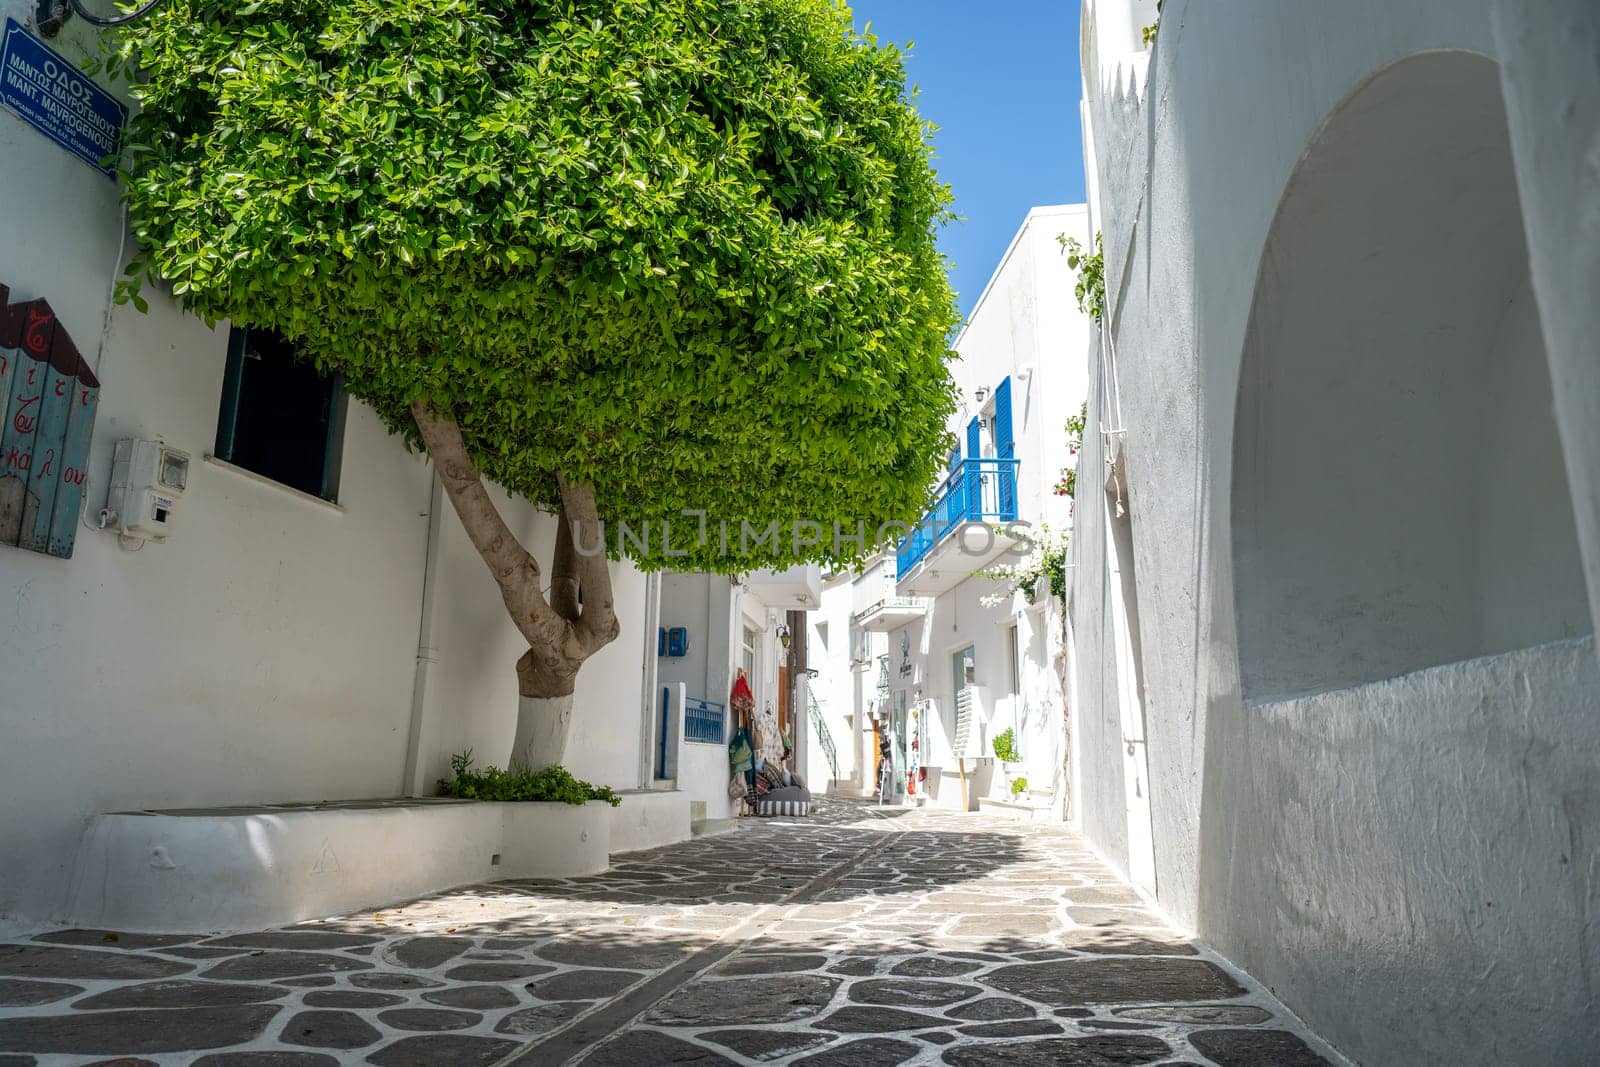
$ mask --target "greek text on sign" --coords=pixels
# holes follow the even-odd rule
[[[51,140],[108,176],[114,176],[115,165],[101,162],[120,153],[121,134],[127,118],[127,108],[65,59],[39,41],[14,19],[7,19],[3,45],[0,49],[0,101]]]

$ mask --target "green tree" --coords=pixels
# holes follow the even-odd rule
[[[429,456],[529,648],[517,665],[524,708],[517,748],[535,768],[555,760],[525,748],[534,733],[555,731],[558,757],[578,667],[618,633],[606,554],[631,556],[643,566],[735,572],[860,556],[853,544],[835,552],[832,523],[850,532],[917,517],[949,445],[943,425],[955,402],[944,364],[954,304],[933,233],[949,212],[898,51],[854,31],[848,7],[826,0],[173,0],[119,39],[108,65],[131,82],[141,108],[129,128],[125,199],[138,248],[123,296],[141,303],[140,282],[157,278],[198,315],[279,329]],[[548,576],[500,518],[485,479],[559,514],[559,534]],[[826,533],[814,545],[789,535],[792,519],[814,519]],[[604,535],[603,522],[651,532],[648,545]]]

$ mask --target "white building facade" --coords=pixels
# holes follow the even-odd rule
[[[659,623],[660,642],[656,680],[657,718],[651,775],[654,787],[676,789],[689,800],[694,821],[711,824],[737,816],[740,804],[728,794],[732,773],[727,744],[738,724],[728,703],[734,682],[741,672],[749,684],[758,709],[771,708],[794,747],[793,767],[819,795],[828,788],[826,759],[810,760],[809,674],[804,667],[807,636],[806,613],[821,606],[821,575],[817,565],[798,565],[781,572],[764,571],[740,576],[668,572],[662,576]]]
[[[108,812],[265,805],[435,795],[453,754],[471,749],[482,766],[510,753],[518,703],[514,665],[525,646],[507,617],[498,591],[423,459],[387,432],[373,412],[285,358],[268,337],[208,327],[153,290],[148,315],[110,300],[131,248],[113,179],[53,144],[10,110],[0,110],[0,185],[13,190],[6,242],[0,242],[0,282],[18,315],[50,306],[61,352],[69,336],[100,393],[80,496],[56,515],[75,538],[69,558],[0,543],[0,927],[67,920],[87,820]],[[567,766],[577,776],[622,790],[650,789],[659,578],[612,565],[621,635],[587,663],[579,676]],[[165,542],[118,536],[116,521],[102,529],[116,443],[155,439],[189,459],[181,497],[164,494]],[[0,482],[0,521],[12,533],[37,512],[35,488],[53,459],[31,419],[44,379],[9,374],[28,338],[5,354],[10,405]],[[688,832],[688,800],[672,818],[633,818],[648,802],[631,798],[618,810],[616,843],[636,847]],[[555,519],[495,491],[508,523],[538,559],[552,554]],[[73,65],[98,51],[94,29],[76,19],[49,45]],[[384,899],[384,872],[356,874],[347,855],[338,878],[369,877],[369,904]],[[8,1],[0,13],[26,22],[34,6]],[[462,868],[457,881],[488,873],[493,843],[486,840],[481,871]]]
[[[1089,0],[1081,22],[1092,227],[1105,235],[1106,316],[1096,346],[1071,558],[1077,813],[1085,835],[1176,919],[1263,981],[1314,1028],[1362,1063],[1574,1062],[1600,1042],[1593,977],[1600,927],[1595,844],[1600,828],[1600,671],[1592,630],[1600,602],[1600,184],[1600,9],[1586,0],[1214,5],[1166,0],[1153,50],[1141,48],[1140,28],[1158,21],[1154,1]]]
[[[874,558],[860,575],[835,577],[823,594],[827,660],[819,685],[826,724],[835,738],[851,791],[874,792],[880,741],[887,737],[892,754],[891,799],[974,810],[982,800],[1060,819],[1068,804],[1062,604],[1044,588],[1000,598],[1008,586],[982,574],[1017,560],[1028,543],[1011,531],[1067,530],[1071,524],[1070,502],[1054,490],[1074,460],[1066,420],[1080,410],[1087,385],[1088,318],[1077,307],[1060,237],[1088,240],[1084,206],[1034,208],[1024,221],[957,340],[951,368],[962,402],[949,427],[958,444],[926,518],[897,549]],[[1003,769],[994,757],[994,738],[1010,730],[1017,758]]]

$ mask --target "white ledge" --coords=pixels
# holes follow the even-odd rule
[[[452,887],[501,879],[577,876],[603,872],[609,864],[612,808],[599,800],[585,804],[420,800],[110,813],[92,818],[84,831],[64,919],[79,926],[149,932],[193,932],[256,929],[345,914],[428,895]]]
[[[206,464],[232,473],[250,481],[342,515],[346,509],[342,505],[277,481],[208,453],[203,457]]]

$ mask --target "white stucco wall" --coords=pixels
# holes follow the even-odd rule
[[[908,709],[928,700],[927,749],[920,755],[928,780],[918,792],[937,806],[961,807],[961,755],[955,752],[956,714],[951,655],[973,645],[981,703],[966,758],[968,805],[983,794],[1007,795],[1005,782],[993,767],[992,737],[1008,728],[1015,730],[1033,800],[1066,814],[1068,791],[1064,768],[1063,699],[1059,677],[1061,634],[1059,604],[1029,609],[1020,595],[991,608],[980,601],[1002,590],[1001,583],[977,574],[1016,561],[1014,554],[993,558],[964,555],[945,546],[935,568],[942,574],[967,576],[933,598],[928,615],[887,635],[892,707],[897,693]],[[967,427],[974,416],[992,417],[995,388],[1010,378],[1018,520],[1037,529],[1046,524],[1058,532],[1071,525],[1070,502],[1052,491],[1074,460],[1065,421],[1081,409],[1088,387],[1091,319],[1076,306],[1074,278],[1058,239],[1063,235],[1089,245],[1088,209],[1083,205],[1036,207],[1027,214],[952,347],[958,356],[949,364],[962,404],[948,424],[968,456]],[[859,614],[888,593],[881,563],[854,581],[853,608]],[[1016,678],[1009,629],[1017,627]],[[872,692],[864,685],[857,700],[864,708]],[[983,431],[984,452],[988,455],[993,429]],[[903,595],[917,588],[913,579],[898,586]],[[910,657],[902,655],[903,637],[909,641]],[[876,689],[875,664],[867,683]]]
[[[856,779],[862,753],[854,738],[859,720],[857,686],[859,672],[852,663],[853,647],[852,609],[855,596],[851,574],[844,572],[824,584],[819,610],[808,614],[809,639],[808,650],[809,665],[819,673],[811,682],[811,689],[834,744],[838,766],[838,780]],[[829,784],[823,778],[834,778],[819,737],[812,731],[808,736],[807,762],[812,771],[812,786],[820,792]]]
[[[778,707],[779,667],[786,659],[775,632],[794,596],[786,587],[763,600],[762,583],[733,582],[725,575],[669,572],[662,574],[660,627],[684,626],[689,632],[688,655],[657,659],[657,688],[683,683],[690,698],[700,697],[727,707],[733,681],[741,661],[741,642],[745,625],[755,629],[757,639],[755,676],[751,683],[758,708]],[[731,775],[725,746],[687,742],[681,747],[677,785],[688,801],[705,801],[708,818],[724,818],[734,812],[726,792]],[[790,724],[797,750],[795,770],[806,770],[805,705],[803,688]],[[817,782],[817,763],[811,770],[812,784],[826,790],[826,770]],[[728,709],[729,731],[734,727],[732,708]]]
[[[528,646],[509,624],[497,587],[447,501],[439,528],[443,537],[433,643],[437,656],[421,732],[419,792],[431,794],[438,779],[449,776],[449,756],[470,747],[480,763],[498,762],[511,749],[518,698],[514,664]],[[612,583],[622,632],[584,664],[578,677],[573,726],[564,765],[578,777],[622,790],[640,787],[641,747],[647,743],[640,730],[645,619],[645,576],[629,563],[612,563]],[[553,553],[556,520],[495,489],[495,497],[512,528],[537,559],[547,562]]]
[[[930,770],[926,799],[934,806],[960,808],[959,756],[953,749],[956,733],[954,654],[970,645],[974,650],[975,682],[983,698],[965,768],[970,780],[982,759],[991,759],[993,738],[1006,729],[1014,730],[1033,799],[1062,810],[1066,794],[1061,719],[1063,700],[1054,658],[1060,642],[1058,608],[1045,604],[1026,609],[1018,596],[1014,602],[988,607],[980,601],[998,588],[993,580],[974,577],[935,599],[927,617],[889,634],[891,693],[904,692],[908,708],[922,700],[931,701],[934,712],[928,720],[929,745],[922,762]],[[986,767],[981,785],[969,781],[969,793],[1005,795],[1004,783]],[[1014,689],[1010,628],[1017,627],[1019,688]],[[909,672],[903,668],[902,635],[909,637]]]
[[[1094,844],[1128,871],[1135,867],[1121,717],[1130,690],[1115,668],[1113,549],[1107,542],[1106,451],[1125,457],[1133,609],[1149,766],[1152,879],[1162,907],[1265,981],[1318,1030],[1362,1063],[1567,1061],[1600,1038],[1587,969],[1597,946],[1592,838],[1600,831],[1600,790],[1591,771],[1600,722],[1592,640],[1520,647],[1593,625],[1572,598],[1600,557],[1591,509],[1600,469],[1595,443],[1592,306],[1574,298],[1576,280],[1594,281],[1598,31],[1592,4],[1460,2],[1208,5],[1168,0],[1144,89],[1127,94],[1127,58],[1100,50],[1091,2],[1084,10],[1097,217],[1105,236],[1110,335],[1097,368],[1078,504],[1073,596],[1083,825]],[[1437,620],[1413,619],[1408,635],[1426,629],[1421,654],[1362,672],[1276,680],[1245,705],[1240,642],[1266,633],[1240,539],[1240,500],[1256,501],[1255,530],[1293,543],[1288,502],[1318,492],[1350,495],[1354,514],[1335,530],[1356,550],[1391,541],[1458,567],[1466,601],[1421,598],[1477,631],[1469,641],[1443,640]],[[1342,102],[1406,57],[1444,50],[1501,58],[1518,204],[1508,215],[1504,196],[1472,206],[1484,152],[1430,190],[1423,160],[1403,165],[1405,141],[1382,138],[1321,170],[1296,172]],[[1460,442],[1460,418],[1478,429],[1472,444],[1443,459],[1415,445],[1394,449],[1391,471],[1426,502],[1413,539],[1400,536],[1412,506],[1386,518],[1370,505],[1390,489],[1361,457],[1394,432],[1397,402],[1370,366],[1350,362],[1332,406],[1345,414],[1345,448],[1327,442],[1318,416],[1258,438],[1267,449],[1323,442],[1325,462],[1300,469],[1309,486],[1258,482],[1235,430],[1295,412],[1294,391],[1319,364],[1281,332],[1305,321],[1295,301],[1318,302],[1323,344],[1371,329],[1373,349],[1485,360],[1477,389],[1453,392],[1436,374],[1399,383],[1416,397],[1403,413]],[[1318,276],[1346,239],[1369,239],[1415,181],[1448,210],[1465,244],[1405,245],[1354,270]],[[1266,259],[1281,204],[1320,182],[1327,229],[1296,256]],[[1253,315],[1285,389],[1241,393]],[[1532,330],[1514,238],[1500,235],[1521,216],[1540,329]],[[1342,195],[1365,180],[1375,151],[1401,153],[1365,198]],[[1448,127],[1482,82],[1444,98],[1427,120]],[[1541,399],[1539,357],[1547,360],[1561,463],[1552,463],[1551,401]],[[1297,680],[1309,688],[1366,683],[1285,701]],[[1372,96],[1354,119],[1383,121],[1382,101]],[[1407,333],[1430,318],[1459,338]],[[1457,288],[1431,297],[1425,286],[1442,270]],[[1331,632],[1329,654],[1361,637]],[[1397,358],[1389,368],[1403,378],[1417,365]],[[1359,627],[1387,621],[1355,612]],[[1398,289],[1393,303],[1368,285]]]
[[[0,271],[14,301],[46,297],[103,383],[85,504],[92,514],[104,504],[112,446],[121,437],[160,435],[195,458],[170,541],[125,551],[111,535],[80,528],[74,558],[62,560],[0,546],[0,922],[46,921],[59,915],[83,824],[92,813],[129,809],[397,796],[406,786],[431,494],[430,473],[364,406],[352,401],[345,433],[338,507],[331,507],[201,459],[214,445],[228,330],[211,331],[152,290],[148,315],[107,300],[126,254],[116,184],[66,154],[8,112],[0,111],[0,184],[12,191]],[[423,788],[447,772],[448,754],[472,746],[481,759],[498,759],[509,746],[515,712],[516,637],[492,583],[452,514],[442,515],[433,683],[417,736]],[[587,665],[580,679],[570,768],[611,785],[636,786],[643,578],[628,568],[615,569],[623,635]],[[547,554],[552,523],[520,504],[509,508],[510,523]],[[80,57],[94,35],[77,19],[53,47]],[[0,12],[26,19],[33,6],[7,1]]]
[[[733,625],[732,610],[735,588],[725,576],[667,572],[662,575],[662,611],[660,625],[667,628],[682,626],[688,631],[688,651],[685,657],[663,657],[658,660],[658,688],[683,683],[689,697],[705,699],[727,707],[731,681],[730,631]],[[687,800],[705,802],[707,818],[726,818],[732,811],[726,789],[731,775],[725,746],[686,742],[680,747],[677,786]]]
[[[1089,319],[1077,308],[1073,292],[1074,278],[1057,238],[1063,234],[1085,244],[1089,240],[1087,207],[1080,205],[1037,207],[1028,213],[953,346],[958,356],[949,366],[963,403],[948,425],[966,450],[966,429],[971,418],[985,409],[975,400],[978,388],[988,390],[987,404],[992,406],[994,390],[1003,378],[1012,377],[1012,421],[1017,467],[1018,519],[1031,523],[1047,522],[1058,528],[1068,520],[1067,502],[1050,491],[1070,464],[1065,419],[1076,413],[1087,392]]]

